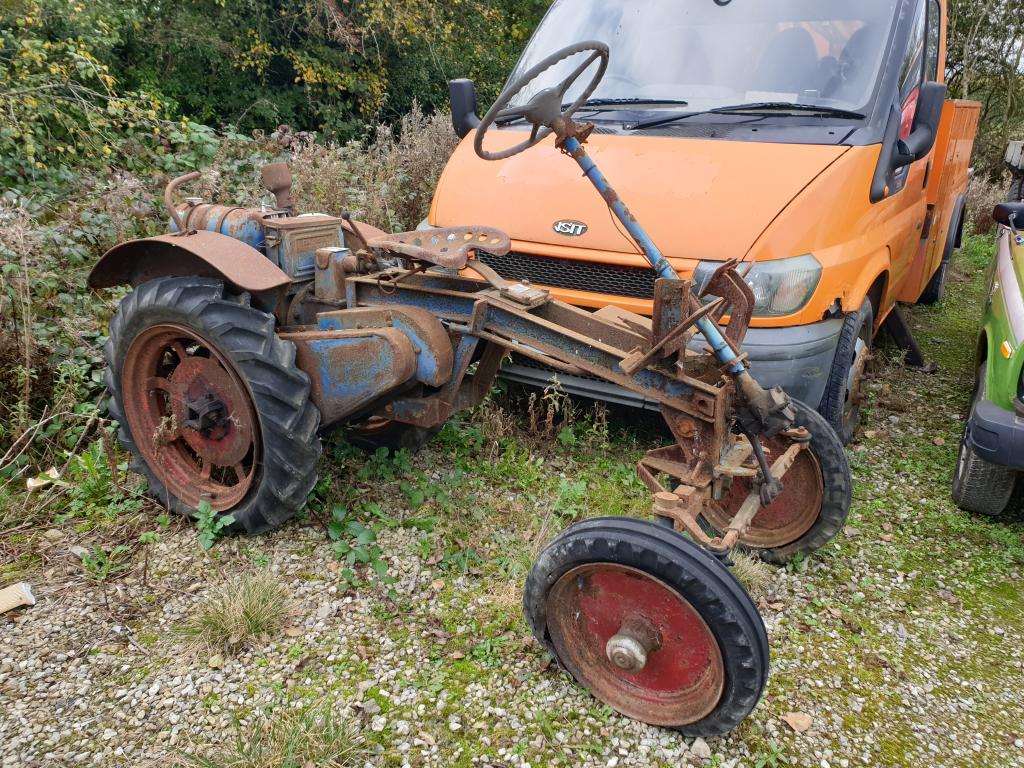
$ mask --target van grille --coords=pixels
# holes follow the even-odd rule
[[[547,287],[578,290],[601,294],[641,299],[653,299],[657,275],[649,268],[613,265],[516,253],[500,257],[478,251],[478,258],[508,280],[527,280],[535,284]]]

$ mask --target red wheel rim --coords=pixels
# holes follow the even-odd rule
[[[770,505],[761,509],[754,518],[747,532],[739,541],[745,546],[757,549],[769,549],[782,547],[797,541],[809,531],[819,519],[824,497],[824,486],[820,464],[812,449],[808,447],[800,452],[793,465],[782,478],[783,490],[779,497]],[[753,488],[751,478],[734,478],[731,488],[721,500],[705,507],[704,516],[717,531],[725,531]],[[793,443],[781,436],[762,442],[770,465],[787,450]]]
[[[234,366],[209,341],[193,329],[171,324],[161,324],[148,328],[133,340],[125,356],[121,384],[125,418],[143,459],[168,492],[193,509],[205,498],[217,512],[225,512],[241,503],[254,482],[259,461],[259,427],[250,392]]]
[[[626,716],[657,726],[679,727],[697,722],[710,714],[721,700],[725,684],[725,670],[718,642],[697,610],[675,590],[643,571],[616,564],[601,563],[581,566],[563,575],[551,589],[547,604],[547,626],[559,659],[577,680],[601,700]],[[623,628],[638,625],[646,627],[647,662],[640,671],[621,668],[609,660],[609,640],[622,636]]]

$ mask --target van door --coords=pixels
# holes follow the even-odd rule
[[[916,162],[897,172],[890,204],[896,207],[891,213],[892,228],[889,239],[892,263],[891,296],[899,295],[920,250],[927,211],[926,185],[931,157]],[[901,64],[899,82],[899,101],[901,114],[900,139],[909,138],[914,124],[921,88],[926,78],[926,64],[928,60],[928,0],[918,0],[913,28]]]

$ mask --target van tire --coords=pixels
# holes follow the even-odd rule
[[[949,267],[952,261],[954,252],[961,242],[965,217],[965,206],[961,205],[952,219],[941,263],[922,293],[917,302],[920,305],[933,305],[939,303],[944,296]]]
[[[858,426],[861,409],[861,393],[866,366],[872,349],[874,326],[874,313],[871,301],[866,299],[860,310],[847,314],[840,336],[836,355],[822,401],[818,410],[836,432],[844,447],[852,440]]]

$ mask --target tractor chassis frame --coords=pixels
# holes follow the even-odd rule
[[[332,381],[342,380],[351,372],[331,365],[331,357],[303,350],[304,340],[342,338],[348,333],[401,334],[409,338],[418,357],[438,348],[436,333],[409,321],[417,312],[439,320],[453,348],[450,378],[435,381],[436,386],[413,385],[375,401],[357,415],[376,416],[421,427],[439,427],[457,412],[478,406],[491,392],[503,359],[512,352],[563,372],[608,380],[658,403],[676,443],[650,452],[637,464],[638,475],[652,493],[653,514],[712,551],[723,556],[736,545],[763,504],[764,477],[748,435],[733,433],[737,384],[711,352],[698,356],[686,350],[698,320],[721,315],[721,301],[702,306],[691,294],[689,281],[658,279],[654,320],[613,309],[592,313],[552,299],[547,293],[522,284],[520,291],[510,291],[507,283],[454,275],[421,267],[345,278],[345,309],[318,313],[318,328],[283,328],[280,334],[299,346],[299,359],[313,380],[313,399],[325,414],[334,413],[326,393]],[[706,505],[715,503],[737,478],[752,478],[754,488],[722,536],[710,537],[698,521]],[[792,429],[784,434],[796,441],[770,468],[774,481],[781,481],[807,443],[806,435]],[[743,328],[731,328],[730,342],[742,340]],[[351,354],[337,356],[339,366],[352,366]],[[408,376],[411,362],[395,361],[394,366],[406,365],[398,377]],[[734,316],[745,316],[742,305]]]

